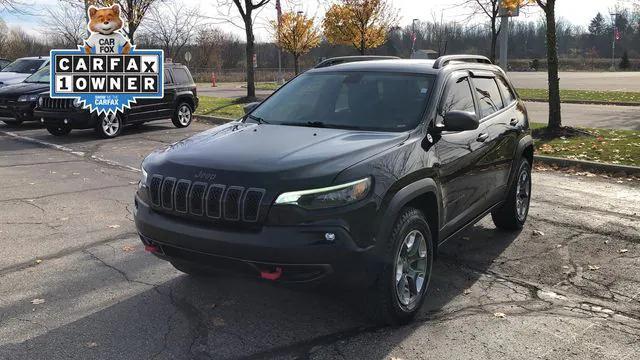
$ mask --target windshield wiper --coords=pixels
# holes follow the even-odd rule
[[[361,127],[349,125],[331,124],[326,123],[318,121],[310,121],[305,123],[291,122],[282,123],[281,125],[296,126],[306,127],[323,128],[333,128],[337,129],[356,130],[360,130],[363,128]]]
[[[269,122],[260,117],[255,116],[250,114],[249,113],[246,117],[246,119],[250,119],[255,121],[259,124],[270,124]]]

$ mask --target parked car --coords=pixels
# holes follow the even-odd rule
[[[529,210],[533,145],[526,108],[503,71],[486,58],[477,56],[447,56],[434,60],[389,60],[354,62],[311,70],[290,81],[240,120],[206,131],[150,154],[142,163],[142,176],[135,198],[135,224],[146,249],[189,275],[204,275],[217,268],[245,271],[265,279],[287,282],[306,282],[332,278],[364,288],[372,314],[385,323],[406,323],[415,315],[424,300],[439,246],[489,213],[498,229],[517,230],[523,228]]]
[[[11,60],[3,58],[0,58],[0,70],[1,70],[5,67],[12,62]]]
[[[195,84],[187,67],[176,63],[169,63],[164,65],[164,97],[160,99],[140,99],[123,113],[98,115],[82,108],[79,101],[68,99],[51,99],[47,93],[40,96],[34,114],[46,127],[51,134],[57,136],[66,136],[74,129],[94,129],[98,135],[104,138],[114,138],[121,134],[125,126],[138,125],[151,121],[171,118],[175,127],[182,128],[190,125],[199,101]]]
[[[30,57],[20,58],[9,64],[0,71],[0,87],[1,87],[22,82],[24,80],[32,74],[44,67],[48,67],[49,63],[49,58],[40,56],[41,57]]]
[[[17,126],[21,124],[25,121],[31,121],[36,120],[33,116],[33,112],[38,100],[39,94],[49,89],[50,76],[49,67],[45,67],[40,70],[26,79],[21,83],[10,85],[0,88],[0,120],[8,125]]]

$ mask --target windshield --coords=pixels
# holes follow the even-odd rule
[[[33,74],[38,70],[45,60],[43,59],[20,59],[11,63],[1,70],[1,72],[7,72],[26,73]]]
[[[270,124],[386,131],[404,131],[414,128],[420,121],[429,99],[434,80],[434,76],[419,74],[408,74],[373,72],[325,72],[304,74],[293,80],[259,106],[248,118]]]
[[[30,76],[24,80],[24,82],[33,83],[49,83],[50,81],[50,71],[48,66],[46,66]]]

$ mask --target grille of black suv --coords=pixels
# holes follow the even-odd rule
[[[254,223],[258,221],[260,213],[260,206],[266,190],[257,188],[246,188],[238,186],[228,186],[220,184],[209,184],[202,182],[197,182],[158,175],[153,175],[149,183],[150,196],[152,207],[159,210],[200,217],[204,219],[223,220],[235,222],[241,221]]]
[[[42,103],[41,108],[46,109],[60,110],[69,109],[73,107],[73,100],[71,99],[53,99],[49,97],[43,96],[42,99],[43,99]]]

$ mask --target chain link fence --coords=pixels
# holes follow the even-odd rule
[[[207,82],[211,82],[212,73],[215,73],[217,82],[245,82],[247,81],[245,68],[230,68],[224,69],[206,68],[188,67],[195,81],[199,83]],[[277,82],[279,79],[279,70],[276,68],[255,68],[255,82]],[[285,80],[291,79],[295,76],[295,72],[293,68],[281,69]]]

